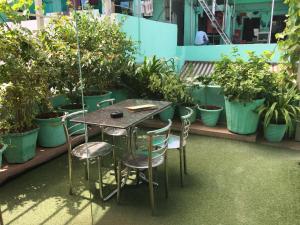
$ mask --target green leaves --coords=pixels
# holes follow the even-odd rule
[[[222,87],[225,95],[230,99],[228,100],[234,100],[242,102],[248,102],[257,99],[262,98],[266,98],[271,89],[274,85],[274,79],[273,75],[270,71],[270,65],[269,61],[272,54],[269,52],[265,52],[260,56],[255,55],[254,52],[250,51],[247,52],[249,59],[246,61],[238,54],[236,49],[233,49],[233,60],[228,56],[223,56],[222,59],[215,64],[214,72],[212,76],[214,82]]]
[[[128,63],[134,59],[135,48],[133,41],[127,38],[126,34],[121,31],[120,26],[116,21],[111,21],[107,18],[100,21],[90,13],[82,13],[78,14],[74,13],[71,17],[64,16],[53,19],[47,28],[40,33],[39,36],[48,55],[53,68],[58,68],[53,75],[52,86],[61,93],[64,93],[75,102],[77,94],[81,89],[79,80],[78,61],[77,55],[78,51],[76,38],[75,19],[77,23],[80,46],[81,62],[83,77],[84,91],[88,94],[93,91],[103,91],[108,89],[113,85],[119,82],[122,74],[128,72]]]
[[[176,103],[179,102],[187,102],[189,99],[189,95],[186,87],[178,77],[174,70],[174,62],[171,58],[171,60],[158,59],[156,56],[149,58],[145,58],[142,64],[136,68],[133,67],[134,73],[129,74],[124,78],[124,82],[130,87],[133,87],[134,91],[139,97],[151,99],[164,99],[164,100]]]
[[[276,35],[277,39],[279,40],[278,43],[279,47],[282,52],[282,59],[284,62],[288,62],[292,71],[296,72],[297,71],[297,67],[296,63],[300,58],[300,7],[299,0],[286,0],[285,3],[289,5],[289,9],[288,11],[285,30],[281,33]]]
[[[9,30],[0,26],[0,75],[0,128],[1,132],[8,132],[19,133],[33,128],[33,120],[38,112],[40,104],[47,105],[48,101],[48,86],[47,81],[50,70],[46,54],[40,50],[40,46],[38,41],[30,31],[24,28],[18,27]]]
[[[23,20],[27,18],[28,18],[30,11],[29,9],[32,4],[33,4],[33,0],[0,0],[0,13],[4,14],[9,20],[15,23],[21,22]],[[0,20],[0,25],[2,22],[0,18]]]

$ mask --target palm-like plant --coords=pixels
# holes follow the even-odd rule
[[[269,124],[285,124],[290,134],[291,134],[294,128],[293,121],[297,119],[300,113],[300,107],[298,106],[298,102],[300,99],[300,95],[296,84],[286,83],[279,86],[272,94],[269,99],[267,99],[266,103],[259,108],[258,111],[260,115],[263,115],[264,121],[264,125],[265,129]]]

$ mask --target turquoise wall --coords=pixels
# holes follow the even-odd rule
[[[172,58],[176,57],[177,49],[177,25],[150,20],[142,18],[134,17],[120,14],[116,14],[118,20],[123,20],[122,30],[128,34],[137,44],[139,50],[139,54],[137,56],[137,61],[142,61],[145,56],[152,56],[156,55],[159,57],[168,58]]]
[[[241,44],[237,45],[217,45],[195,46],[177,46],[177,55],[178,61],[177,68],[179,72],[185,61],[217,61],[221,59],[222,54],[230,55],[233,47],[237,47],[241,56],[245,59],[247,59],[247,55],[246,51],[250,50],[255,52],[256,54],[260,54],[264,51],[269,51],[273,52],[274,50],[274,55],[271,62],[278,62],[280,57],[280,52],[279,52],[276,44]]]

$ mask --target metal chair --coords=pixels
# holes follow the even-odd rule
[[[87,179],[89,182],[89,177],[90,171],[89,167],[90,161],[95,159],[97,160],[99,185],[99,191],[101,199],[105,201],[106,200],[111,197],[113,193],[111,193],[105,197],[103,195],[103,188],[102,165],[102,161],[103,157],[108,155],[112,153],[114,154],[112,146],[108,143],[104,142],[88,142],[87,126],[82,126],[82,124],[78,123],[68,128],[66,121],[72,118],[79,116],[83,116],[86,110],[75,112],[70,114],[66,114],[63,118],[62,121],[64,128],[67,141],[68,153],[69,177],[69,193],[73,195],[73,184],[72,179],[73,175],[72,164],[72,156],[82,160],[86,160],[85,168],[86,168]],[[79,138],[85,136],[85,143],[79,145],[73,148],[72,145],[72,141]],[[84,130],[84,134],[73,136],[75,132],[79,132]],[[73,129],[76,127],[80,127],[81,125],[82,129]],[[73,130],[73,134],[69,132]],[[116,167],[116,164],[113,165]]]
[[[122,164],[128,169],[126,177],[130,173],[130,169],[134,169],[134,170],[138,171],[137,176],[137,180],[139,177],[139,171],[148,170],[148,180],[152,213],[153,215],[155,206],[154,200],[153,179],[153,169],[163,164],[164,164],[165,180],[165,191],[166,199],[168,196],[168,185],[167,162],[167,149],[170,132],[170,130],[172,123],[170,119],[168,125],[160,129],[147,132],[147,145],[148,145],[147,149],[136,149],[136,151],[132,153],[129,153],[123,157],[123,158],[118,164],[118,180],[117,178],[118,185],[118,189],[117,198],[118,202],[120,201],[121,185],[121,170]],[[157,136],[163,137],[160,142],[154,144],[153,139]]]
[[[183,174],[187,174],[186,150],[187,139],[189,134],[190,124],[191,126],[190,119],[193,113],[192,109],[188,107],[186,107],[188,111],[187,115],[181,116],[181,123],[182,121],[180,135],[175,135],[171,134],[168,141],[168,149],[175,149],[179,150],[180,166],[180,181],[182,187],[184,185],[183,178]],[[154,139],[154,143],[161,142],[162,137],[159,136]]]

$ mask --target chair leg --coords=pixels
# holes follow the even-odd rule
[[[180,162],[180,181],[182,188],[184,184],[183,185],[184,181],[183,183],[183,148],[181,148],[183,147],[179,148],[179,152]]]
[[[3,219],[2,216],[1,206],[0,209],[0,225],[4,225]]]
[[[69,174],[69,194],[72,195],[73,193],[73,187],[72,174],[73,176],[72,172],[73,174],[72,167],[72,157],[70,153],[68,151],[68,165],[69,169],[68,167],[69,172],[68,170]]]
[[[187,168],[186,155],[186,146],[184,146],[183,149],[183,153],[184,167],[184,173],[187,174]]]
[[[152,168],[148,168],[148,175],[149,185],[150,201],[152,213],[153,216],[154,214],[154,207],[155,209],[154,200],[154,196],[153,181],[153,173]]]
[[[140,181],[140,170],[138,169],[136,169],[136,185],[139,185]]]
[[[98,169],[98,174],[99,178],[98,176],[99,182],[99,192],[101,200],[103,200],[103,182],[102,178],[103,180],[102,173],[102,157],[98,157],[97,159]]]
[[[112,136],[112,144],[113,148],[112,150],[113,158],[114,170],[116,183],[118,183],[117,170],[117,162],[116,158],[115,145],[115,138],[116,137]]]
[[[165,195],[167,199],[168,197],[168,176],[167,161],[167,154],[165,154],[164,170],[165,174]]]
[[[117,203],[121,202],[120,201],[121,187],[121,180],[122,182],[121,175],[121,161],[118,162],[117,175]]]
[[[88,180],[88,175],[89,177],[88,172],[88,164],[86,163],[84,163],[85,173],[85,180]]]

